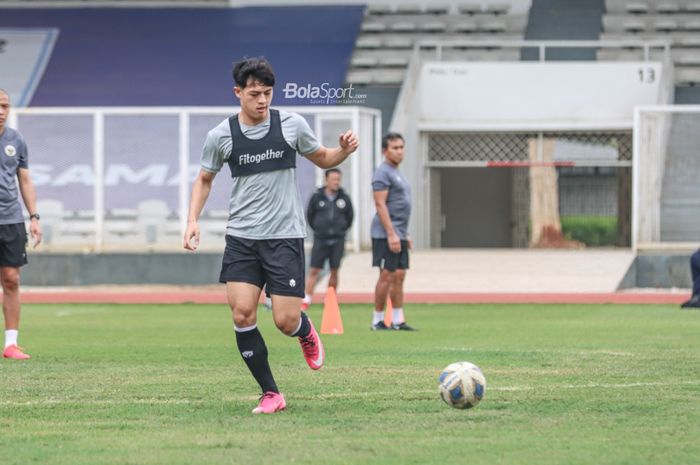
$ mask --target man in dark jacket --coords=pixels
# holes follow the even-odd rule
[[[314,233],[314,238],[311,256],[311,268],[306,280],[305,296],[302,302],[302,310],[306,310],[310,304],[318,276],[326,261],[329,260],[330,272],[328,286],[337,289],[338,281],[338,271],[344,251],[346,231],[352,226],[354,213],[350,197],[344,191],[340,186],[341,182],[341,172],[337,169],[330,169],[325,172],[325,185],[317,190],[310,199],[307,210],[307,220]]]

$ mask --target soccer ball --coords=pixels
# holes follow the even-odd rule
[[[484,395],[486,386],[486,381],[482,371],[479,367],[469,362],[463,361],[453,363],[447,366],[442,372],[439,377],[439,392],[443,401],[452,407],[462,409],[467,409],[475,407],[482,399]]]

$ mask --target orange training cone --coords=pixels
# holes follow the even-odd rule
[[[393,314],[393,306],[390,297],[387,297],[387,300],[385,310],[384,324],[388,327],[390,328],[392,324]]]
[[[339,307],[335,290],[333,287],[328,287],[324,301],[323,316],[322,315],[321,334],[343,334],[344,330]]]

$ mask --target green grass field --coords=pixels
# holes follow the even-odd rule
[[[676,306],[560,305],[407,305],[408,321],[421,329],[415,333],[369,331],[369,306],[343,306],[344,336],[325,336],[327,364],[319,373],[308,370],[297,343],[274,330],[270,314],[261,311],[259,324],[266,338],[274,373],[288,403],[287,411],[267,417],[249,414],[257,400],[257,387],[237,353],[230,317],[226,307],[210,305],[24,305],[22,344],[35,358],[27,362],[0,360],[0,463],[7,464],[247,464],[499,464],[698,464],[700,444],[700,312],[680,311]],[[462,411],[449,408],[437,396],[437,376],[444,365],[464,359],[480,365],[488,381],[485,400],[475,409]],[[320,306],[314,306],[309,313],[320,328]]]

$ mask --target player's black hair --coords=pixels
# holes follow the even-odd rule
[[[327,179],[330,174],[333,173],[337,173],[340,175],[342,175],[341,171],[339,169],[335,168],[332,168],[325,171],[325,178]]]
[[[385,134],[382,139],[382,150],[386,150],[388,148],[389,142],[398,139],[404,140],[403,136],[399,133],[395,132],[390,132],[386,134]]]
[[[247,58],[239,62],[235,63],[232,72],[233,78],[237,86],[241,88],[245,88],[250,78],[252,78],[253,82],[258,81],[266,86],[274,86],[275,82],[275,76],[271,64],[263,57],[254,57],[252,58]]]

